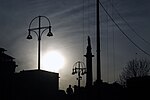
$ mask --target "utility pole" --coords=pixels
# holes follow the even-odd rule
[[[97,26],[96,24],[97,28],[96,26],[97,36],[97,80],[96,80],[98,83],[101,82],[101,63],[100,50],[100,26],[99,22],[100,24],[99,15],[99,0],[97,0],[96,5],[96,12],[97,16],[96,14],[97,19],[96,17],[97,21]]]

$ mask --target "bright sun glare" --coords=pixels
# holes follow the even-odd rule
[[[59,70],[63,67],[65,62],[64,59],[64,58],[60,52],[56,51],[49,51],[51,52],[47,52],[47,53],[43,55],[42,60],[42,69],[45,70],[55,72],[59,72]]]

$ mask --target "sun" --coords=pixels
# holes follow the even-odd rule
[[[64,59],[63,55],[58,51],[51,51],[46,53],[45,53],[42,58],[42,69],[45,70],[55,72],[59,72],[59,70],[63,67],[65,62]]]

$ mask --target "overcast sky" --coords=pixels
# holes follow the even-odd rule
[[[96,8],[95,4],[96,0],[0,0],[0,47],[4,48],[8,51],[6,53],[14,57],[19,67],[15,70],[18,72],[22,70],[31,70],[37,68],[37,37],[33,35],[33,39],[30,41],[26,39],[28,32],[29,24],[31,20],[35,17],[40,15],[48,17],[51,23],[52,29],[54,36],[49,38],[43,35],[42,38],[42,53],[52,50],[57,50],[61,52],[65,58],[66,62],[64,67],[60,70],[59,74],[60,78],[60,88],[64,89],[70,84],[74,85],[77,84],[76,76],[72,76],[72,68],[75,62],[80,61],[86,62],[84,56],[86,53],[87,40],[87,36],[91,36],[92,52],[95,56],[93,59],[93,82],[96,78],[96,26]],[[113,82],[117,80],[120,73],[125,66],[128,61],[134,58],[148,58],[150,57],[137,48],[123,35],[106,14],[102,8],[100,8],[101,32],[101,58],[102,80],[108,82]],[[115,8],[119,13],[131,26],[141,37],[150,42],[150,1],[148,0],[100,0],[106,9],[118,24],[123,31],[141,48],[148,53],[150,53],[150,45],[137,36],[126,24],[115,11],[110,2],[112,2]],[[83,76],[82,85],[84,86],[85,80]]]

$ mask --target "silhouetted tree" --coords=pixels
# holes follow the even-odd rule
[[[135,77],[139,77],[148,76],[148,75],[150,71],[150,62],[148,60],[144,59],[132,59],[134,60],[130,60],[127,64],[127,65],[123,70],[119,77],[120,78],[120,82],[122,85],[126,85],[126,81],[131,78]]]

